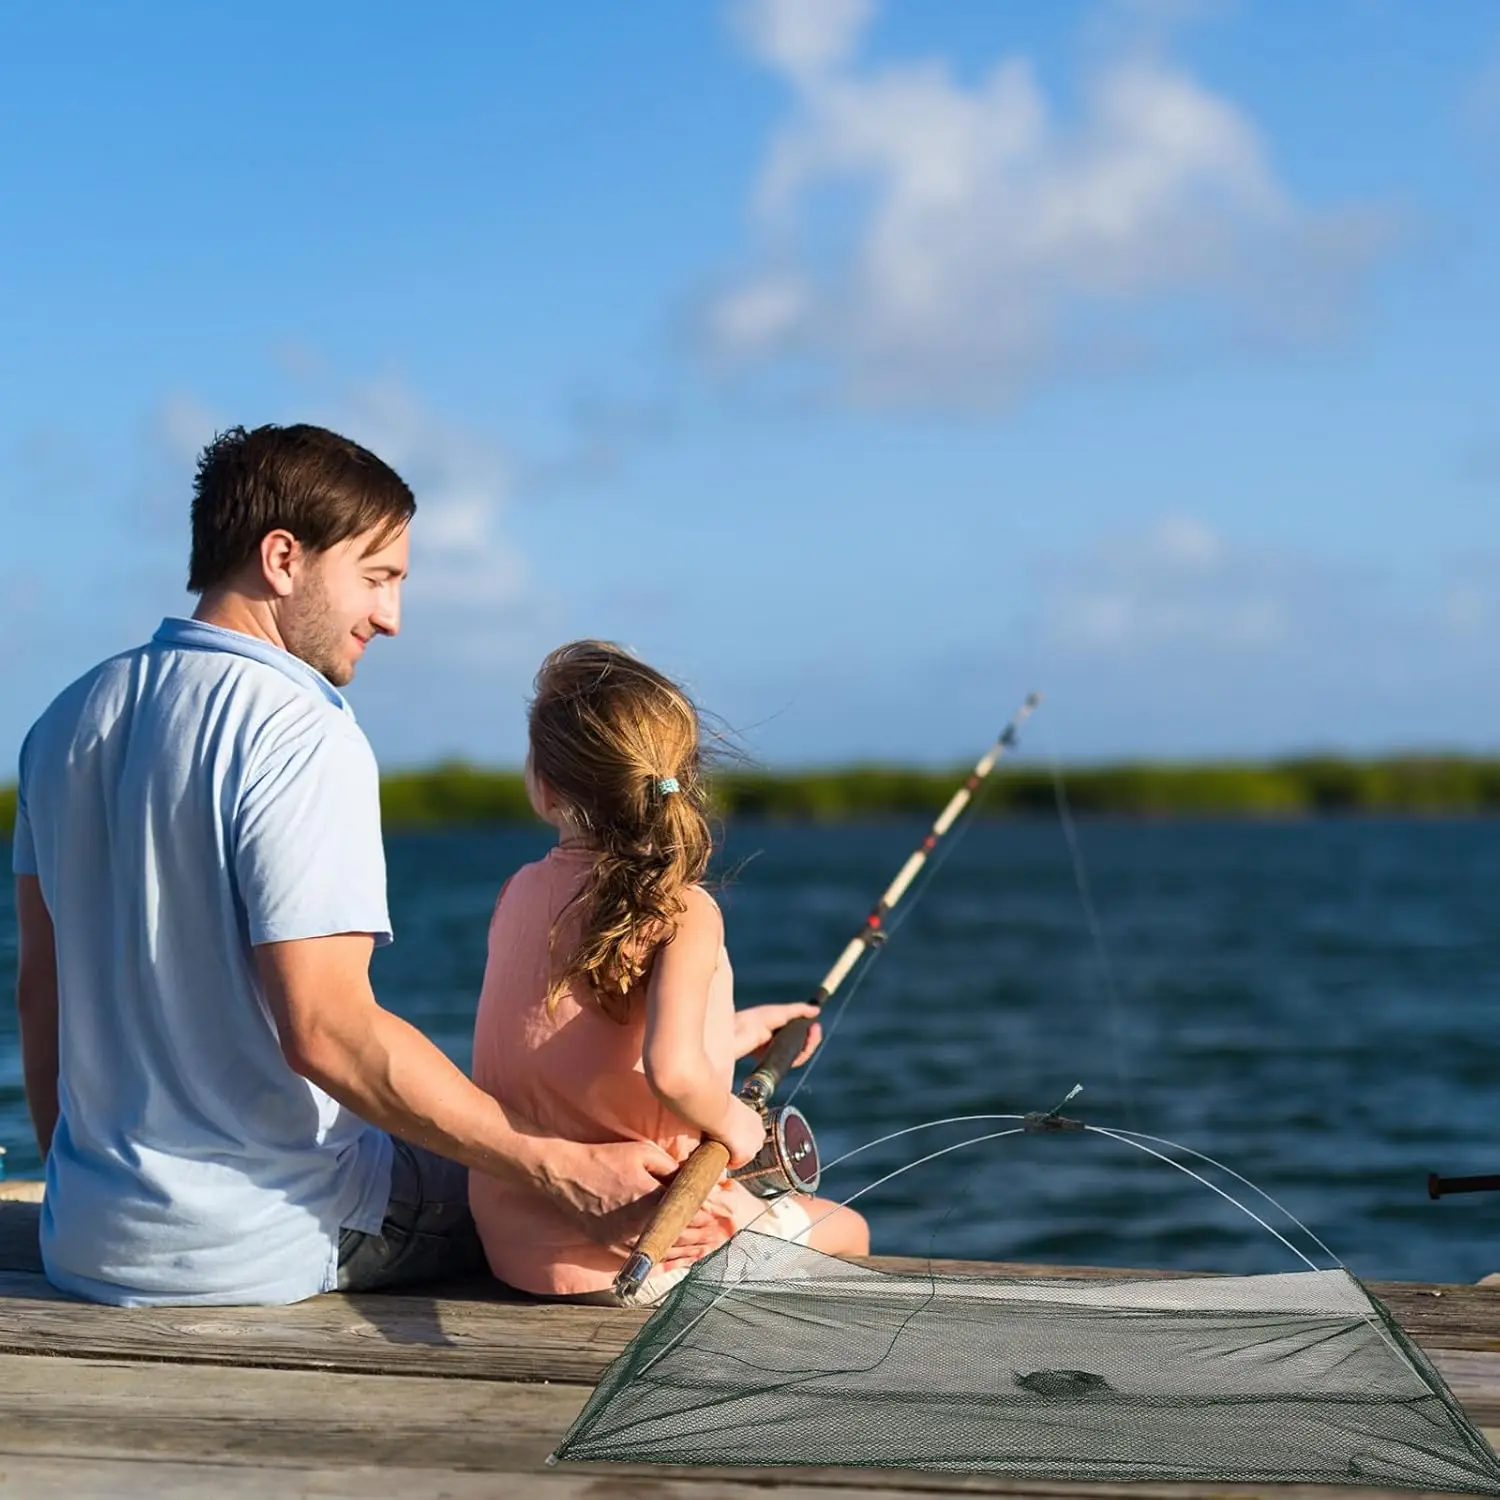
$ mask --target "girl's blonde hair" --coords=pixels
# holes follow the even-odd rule
[[[585,982],[606,1014],[622,1024],[629,1015],[631,990],[645,973],[658,947],[672,936],[685,905],[682,892],[704,877],[711,851],[697,709],[678,685],[613,643],[586,640],[559,647],[546,658],[537,675],[529,716],[532,773],[551,791],[598,854],[592,872],[570,909],[579,911],[582,931],[565,962],[554,966],[552,998],[575,979]]]

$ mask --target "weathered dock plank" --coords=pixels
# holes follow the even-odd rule
[[[168,1360],[193,1364],[237,1365],[487,1380],[594,1382],[644,1321],[645,1313],[538,1304],[489,1282],[422,1295],[325,1296],[288,1308],[107,1309],[61,1299],[40,1275],[35,1248],[37,1205],[0,1202],[0,1266],[23,1264],[27,1270],[0,1270],[0,1353],[76,1358]],[[1376,1282],[1371,1285],[1405,1329],[1428,1350],[1500,1352],[1500,1288]],[[883,1269],[977,1275],[1120,1275],[1101,1268],[1044,1267],[880,1257],[869,1263]]]
[[[36,1204],[0,1200],[0,1497],[104,1494],[170,1500],[186,1494],[360,1496],[395,1486],[403,1496],[536,1496],[540,1500],[749,1500],[773,1492],[777,1500],[804,1500],[836,1490],[885,1500],[953,1493],[1115,1500],[1217,1500],[1266,1492],[1233,1486],[1079,1485],[904,1472],[847,1470],[689,1470],[582,1465],[542,1467],[603,1369],[631,1339],[647,1314],[534,1303],[490,1282],[435,1289],[432,1295],[326,1296],[287,1308],[110,1309],[61,1298],[38,1272]],[[1500,1439],[1500,1288],[1374,1283],[1373,1289],[1426,1350],[1492,1443]],[[882,1258],[869,1262],[880,1269],[971,1275],[1161,1275],[1173,1273]],[[1358,1500],[1381,1492],[1278,1487],[1277,1500]]]
[[[112,1500],[198,1500],[207,1495],[233,1500],[363,1500],[391,1493],[392,1472],[377,1467],[264,1467],[152,1460],[99,1460],[28,1456],[12,1459],[0,1456],[0,1495],[12,1500],[79,1500],[108,1496]],[[764,1474],[742,1478],[731,1475],[630,1473],[580,1466],[531,1476],[414,1467],[400,1473],[400,1500],[648,1500],[828,1500],[829,1495],[858,1495],[863,1500],[904,1500],[931,1492],[908,1487],[903,1476],[854,1474],[843,1483]],[[1028,1482],[1003,1486],[949,1486],[947,1493],[975,1493],[1041,1500],[1245,1500],[1267,1492],[1243,1486],[1077,1486]],[[1275,1500],[1453,1500],[1447,1492],[1369,1490],[1349,1487],[1280,1486]]]
[[[221,1458],[248,1455],[258,1461],[406,1464],[507,1469],[539,1467],[581,1409],[590,1389],[581,1384],[490,1381],[222,1367],[211,1372],[173,1363],[54,1359],[0,1355],[0,1453],[82,1451],[99,1457],[140,1454]],[[1500,1355],[1446,1355],[1439,1350],[1434,1360],[1472,1417],[1484,1428],[1500,1429]]]
[[[488,1380],[546,1380],[594,1383],[606,1365],[623,1350],[647,1315],[641,1312],[528,1303],[500,1303],[433,1297],[381,1295],[320,1297],[288,1307],[214,1307],[115,1309],[62,1299],[35,1273],[0,1272],[0,1353],[57,1357],[162,1360],[202,1365],[235,1365]]]
[[[589,1395],[586,1386],[221,1367],[210,1371],[178,1364],[0,1356],[0,1451],[9,1454],[71,1454],[100,1458],[143,1457],[284,1464],[492,1469],[503,1472],[539,1469]]]
[[[892,1497],[949,1494],[1170,1497],[1189,1500],[1225,1493],[1226,1486],[1063,1485],[983,1476],[861,1470],[691,1470],[668,1467],[582,1465],[546,1470],[545,1459],[587,1397],[586,1387],[226,1368],[212,1373],[170,1364],[0,1358],[0,1495],[25,1480],[24,1494],[65,1491],[39,1488],[49,1464],[64,1461],[80,1495],[92,1473],[113,1493],[146,1494],[146,1477],[158,1470],[165,1480],[158,1493],[193,1493],[187,1481],[195,1470],[200,1493],[347,1493],[336,1484],[379,1471],[382,1489],[406,1495],[476,1493],[449,1482],[479,1470],[489,1475],[489,1494],[522,1493],[546,1497],[674,1494],[689,1497],[753,1495],[771,1490],[782,1500],[831,1490]],[[259,1490],[238,1483],[247,1470],[258,1476]],[[1370,1491],[1302,1491],[1352,1496]]]
[[[71,1358],[167,1360],[190,1364],[233,1365],[486,1380],[544,1380],[592,1383],[628,1343],[647,1316],[645,1312],[409,1295],[323,1296],[289,1307],[114,1309],[62,1299],[35,1273],[0,1272],[0,1353]],[[1414,1318],[1392,1309],[1423,1347],[1433,1350],[1500,1353],[1500,1297],[1488,1289],[1478,1294],[1482,1306],[1468,1318],[1447,1316],[1420,1305]],[[1439,1300],[1446,1313],[1462,1311],[1465,1288],[1452,1288]]]

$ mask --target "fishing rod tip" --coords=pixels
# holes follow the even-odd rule
[[[1033,710],[1039,706],[1042,701],[1043,695],[1038,691],[1030,692],[1025,700],[1025,707],[1029,710]]]

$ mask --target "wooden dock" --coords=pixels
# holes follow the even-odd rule
[[[506,1300],[491,1286],[460,1287],[441,1295],[327,1295],[289,1308],[108,1309],[62,1299],[44,1281],[36,1248],[37,1204],[0,1200],[0,1498],[243,1496],[389,1497],[393,1500],[525,1496],[551,1500],[805,1500],[840,1493],[884,1500],[951,1494],[1201,1499],[1256,1493],[1236,1486],[1076,1485],[907,1472],[830,1469],[717,1470],[588,1465],[545,1467],[545,1459],[579,1410],[599,1374],[631,1339],[646,1314]],[[1500,1287],[1374,1283],[1372,1288],[1434,1361],[1491,1443],[1500,1447]],[[940,1263],[934,1268],[976,1274],[1056,1273],[1056,1268]],[[1376,1491],[1285,1487],[1281,1494],[1355,1497]],[[907,1269],[918,1263],[877,1257],[875,1266]]]

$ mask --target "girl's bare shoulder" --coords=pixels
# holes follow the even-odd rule
[[[723,941],[723,920],[718,906],[710,894],[699,885],[684,887],[680,894],[682,905],[671,932],[659,951],[675,951],[676,955],[683,958],[696,951],[717,952]]]
[[[684,909],[679,921],[684,924],[689,923],[722,932],[723,926],[722,912],[717,902],[707,889],[700,885],[684,887],[682,894]]]

